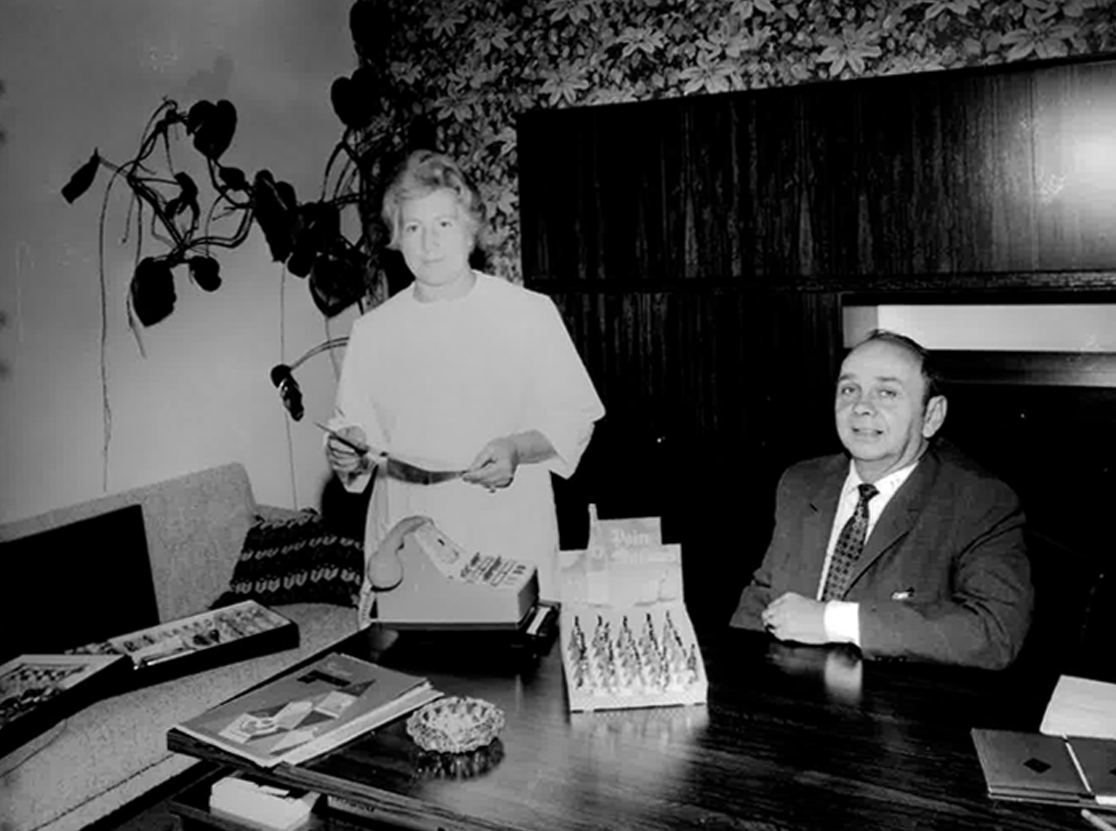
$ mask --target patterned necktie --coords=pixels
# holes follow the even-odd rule
[[[869,519],[868,503],[878,492],[877,488],[870,484],[860,484],[859,489],[859,499],[853,514],[840,532],[831,560],[822,595],[822,601],[842,598],[847,589],[852,572],[864,546]]]

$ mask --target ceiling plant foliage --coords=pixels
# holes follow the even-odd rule
[[[523,110],[607,104],[773,87],[814,81],[919,72],[1104,52],[1116,48],[1116,0],[1022,0],[994,3],[975,0],[564,0],[444,0],[418,4],[405,0],[357,0],[357,5],[375,6],[392,19],[391,34],[373,44],[354,31],[362,61],[383,61],[396,119],[375,128],[404,133],[415,118],[423,119],[441,149],[465,163],[481,190],[491,228],[486,246],[492,270],[520,282],[515,117]]]

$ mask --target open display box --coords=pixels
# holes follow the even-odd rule
[[[123,678],[120,686],[127,690],[158,683],[224,665],[299,646],[299,630],[295,622],[253,600],[242,602],[132,632],[70,650],[70,654],[120,656],[129,658],[132,671]]]
[[[681,546],[661,543],[660,523],[657,517],[600,521],[590,505],[591,526],[588,546],[584,551],[560,552],[559,577],[562,596],[560,628],[562,654],[569,708],[574,711],[698,704],[706,702],[708,684],[702,657],[683,598]]]
[[[0,756],[6,755],[75,713],[101,699],[231,663],[299,646],[298,624],[258,603],[250,600],[55,653],[22,654],[0,664]]]
[[[128,662],[121,655],[41,655],[29,654],[18,656],[0,665],[0,758],[7,754],[99,698],[114,693],[120,680],[128,673]]]

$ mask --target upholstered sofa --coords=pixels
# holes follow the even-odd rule
[[[95,702],[0,760],[0,831],[71,831],[100,819],[190,766],[193,760],[166,750],[167,729],[280,671],[356,630],[356,610],[339,603],[313,602],[271,606],[300,626],[299,646],[125,692]],[[207,610],[227,592],[249,533],[264,518],[279,523],[296,512],[256,504],[247,472],[240,463],[231,463],[0,526],[0,544],[136,504],[142,506],[153,584],[161,623]]]

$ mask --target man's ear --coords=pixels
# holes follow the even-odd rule
[[[932,396],[926,405],[923,418],[922,433],[923,437],[929,439],[940,429],[947,413],[947,398],[943,395]]]

